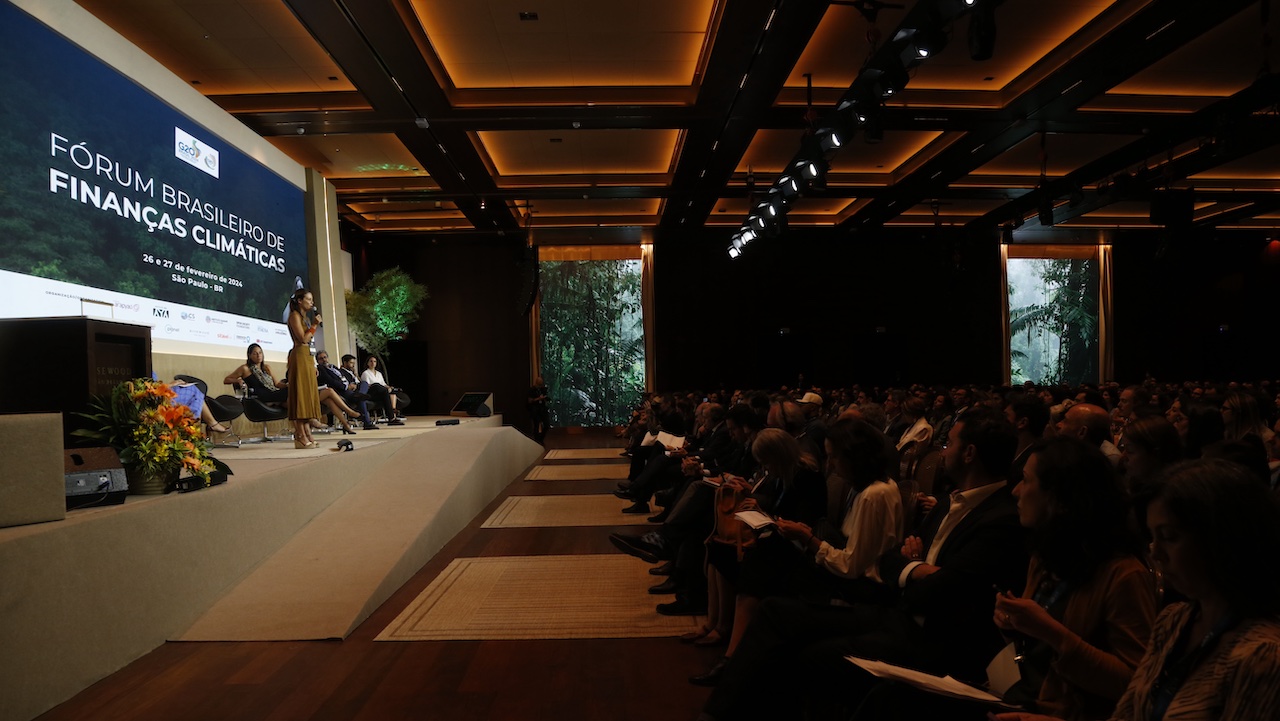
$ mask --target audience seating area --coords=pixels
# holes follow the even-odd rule
[[[1115,709],[1127,684],[1143,690],[1145,667],[1135,670],[1151,631],[1190,600],[1147,525],[1150,509],[1168,490],[1169,477],[1201,467],[1242,477],[1276,503],[1280,470],[1280,382],[1162,383],[999,387],[868,387],[698,391],[647,395],[619,435],[627,439],[631,470],[617,490],[625,514],[645,514],[654,526],[639,533],[612,533],[614,547],[653,565],[655,614],[705,616],[702,628],[681,641],[725,648],[724,658],[688,682],[714,688],[699,721],[753,718],[839,719],[924,718],[984,719],[994,705],[962,705],[876,681],[843,660],[846,651],[986,686],[986,665],[1003,644],[1015,641],[1023,681],[994,691],[1012,702],[1068,719],[1134,717],[1132,709]],[[1069,579],[1041,575],[1059,552],[1044,535],[1070,521],[1050,521],[1069,501],[1043,501],[1054,493],[1070,494],[1052,479],[1067,471],[1100,498],[1114,492],[1115,533],[1105,529],[1103,500],[1082,500],[1098,518],[1058,545],[1108,533],[1113,555],[1139,570],[1124,589],[1095,598],[1104,570]],[[1028,606],[1036,607],[1058,627],[1072,627],[1076,645],[1090,650],[1094,672],[1065,670],[1077,654],[1017,626]],[[1262,632],[1272,645],[1256,662],[1258,675],[1280,673],[1280,625]],[[1210,705],[1221,718],[1271,718]],[[981,522],[990,524],[985,541],[969,538]],[[1134,621],[1122,629],[1098,619]],[[1105,684],[1088,674],[1111,673]],[[1091,603],[1089,622],[1077,614]],[[1278,607],[1261,614],[1275,621]],[[762,697],[761,683],[777,692]]]

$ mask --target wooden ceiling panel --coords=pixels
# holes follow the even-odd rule
[[[571,175],[625,173],[663,173],[668,171],[679,132],[672,130],[584,130],[559,131],[483,131],[477,134],[499,175]]]
[[[942,131],[885,131],[883,142],[871,144],[864,142],[861,136],[855,137],[852,142],[842,147],[831,162],[831,174],[895,172],[942,135]]]
[[[535,225],[540,217],[554,216],[563,217],[605,217],[626,215],[631,216],[649,216],[655,223],[660,209],[660,198],[639,198],[634,199],[568,200],[538,200],[532,207]]]
[[[1060,133],[1050,133],[1045,138],[1047,175],[1051,177],[1062,176],[1102,156],[1135,140],[1136,136],[1092,135],[1072,135]],[[971,174],[975,177],[998,175],[1039,176],[1041,171],[1041,135],[1033,135],[1015,146],[996,159],[978,168]]]
[[[1280,22],[1273,17],[1265,26],[1261,17],[1261,4],[1254,4],[1227,21],[1114,88],[1111,92],[1117,94],[1227,97],[1248,86],[1258,75],[1268,54],[1263,44],[1265,32],[1274,37]],[[1268,52],[1275,60],[1275,50]]]
[[[352,178],[364,176],[410,176],[425,175],[419,163],[394,134],[371,134],[369,135],[281,136],[270,139],[275,146],[301,164],[321,170],[327,178]]]
[[[908,87],[917,90],[962,90],[985,91],[1002,89],[1042,59],[1048,52],[1084,27],[1110,6],[1123,0],[1057,0],[1053,2],[1009,2],[999,7],[997,19],[997,51],[991,60],[980,62],[969,60],[965,46],[968,20],[960,20],[947,48],[942,54],[919,67]],[[902,18],[903,10],[880,10],[874,29],[853,6],[831,6],[787,82],[787,87],[805,87],[805,73],[812,73],[814,86],[842,88],[852,84],[872,47],[867,33],[879,32],[881,44],[889,39]]]
[[[565,0],[533,3],[504,0],[413,0],[412,6],[452,85],[457,88],[638,86],[690,86],[714,6],[712,1],[655,0],[644,4]],[[537,20],[521,21],[521,12],[536,12]],[[611,60],[596,65],[593,60]]]

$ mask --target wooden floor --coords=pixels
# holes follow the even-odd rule
[[[653,721],[695,719],[709,690],[687,684],[686,677],[706,670],[716,660],[719,649],[697,649],[670,639],[374,643],[373,638],[456,557],[556,554],[616,553],[606,536],[617,528],[479,529],[479,525],[509,495],[601,493],[612,490],[615,481],[524,482],[519,478],[346,640],[325,642],[252,642],[168,643],[39,717],[43,721],[131,719],[141,721],[283,721],[293,719],[466,719],[571,721],[582,719]],[[552,430],[547,448],[596,447],[620,444],[611,432],[592,430],[575,433]],[[653,596],[655,603],[671,600],[672,596]]]

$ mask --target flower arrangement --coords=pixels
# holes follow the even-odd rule
[[[91,413],[78,414],[96,424],[99,428],[74,430],[73,435],[109,445],[116,449],[133,485],[137,479],[164,479],[166,492],[173,489],[180,473],[184,470],[207,487],[213,483],[212,473],[229,473],[229,467],[213,457],[201,427],[189,408],[172,402],[176,394],[167,384],[156,380],[141,378],[123,382],[116,386],[109,397],[97,397],[90,404]]]

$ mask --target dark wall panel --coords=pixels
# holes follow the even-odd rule
[[[1276,304],[1280,291],[1280,242],[1272,242],[1260,233],[1207,231],[1201,234],[1134,233],[1118,236],[1113,243],[1116,329],[1115,351],[1117,380],[1128,383],[1142,380],[1148,374],[1161,381],[1255,379],[1276,376]]]
[[[810,384],[998,381],[1001,333],[998,246],[994,237],[974,238],[954,230],[884,231],[872,237],[853,237],[815,230],[793,229],[781,238],[757,240],[737,261],[727,257],[725,231],[659,238],[655,248],[655,272],[659,387],[665,389],[726,385],[730,387],[794,385],[802,372]]]
[[[395,346],[389,360],[395,384],[403,385],[413,398],[412,413],[446,414],[465,391],[493,391],[496,413],[502,413],[506,423],[523,429],[528,423],[525,401],[529,383],[530,336],[522,298],[522,241],[511,238],[479,239],[472,237],[431,240],[422,238],[380,239],[367,245],[370,273],[396,265],[427,286],[431,294],[405,342]],[[357,288],[365,279],[357,272]]]

